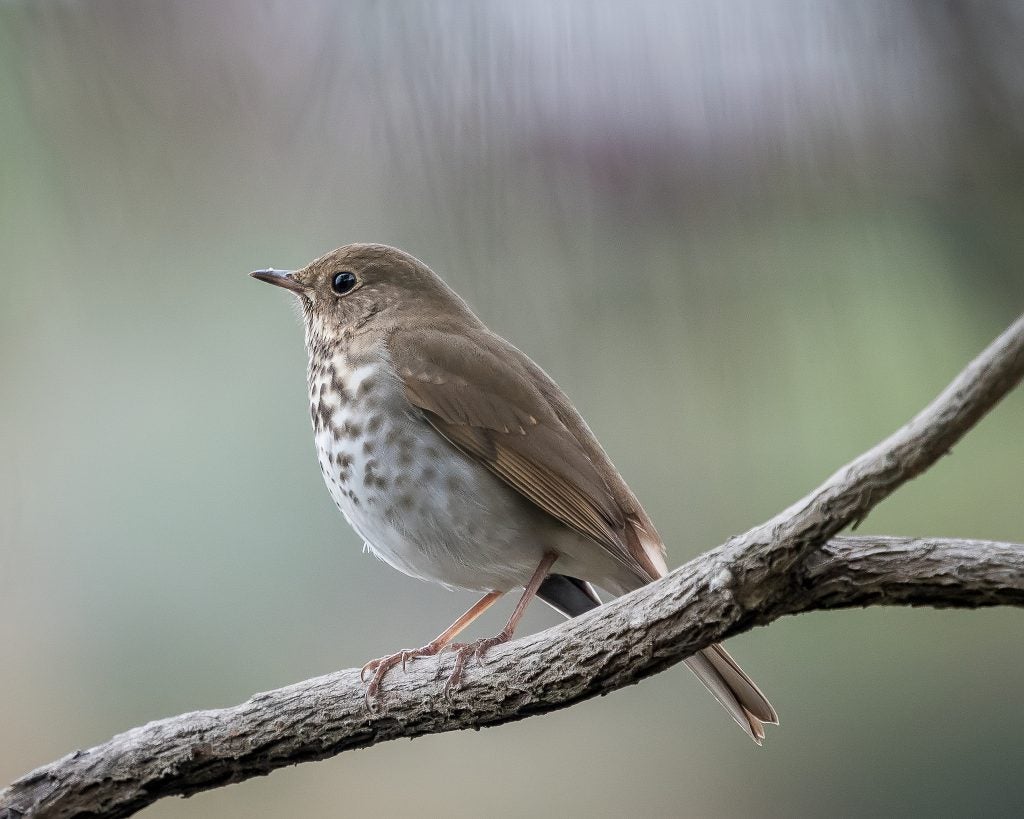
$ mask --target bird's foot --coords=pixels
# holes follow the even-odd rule
[[[433,656],[441,652],[444,646],[433,642],[420,648],[414,649],[405,649],[396,653],[369,661],[362,668],[360,672],[360,680],[366,683],[367,675],[372,674],[364,695],[367,707],[371,711],[375,710],[375,703],[380,700],[382,681],[388,671],[400,664],[404,673],[408,664],[418,658]]]
[[[492,647],[510,641],[513,635],[506,630],[496,636],[482,639],[469,643],[450,643],[445,650],[452,650],[455,654],[455,665],[444,687],[443,692],[445,698],[450,699],[453,694],[461,688],[465,668],[469,659],[473,658],[481,665],[485,665],[485,655]]]

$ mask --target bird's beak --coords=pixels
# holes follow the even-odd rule
[[[271,269],[252,271],[250,275],[254,278],[286,289],[298,294],[303,293],[305,289],[294,277],[294,271],[290,271]]]

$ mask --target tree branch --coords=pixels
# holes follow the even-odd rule
[[[847,525],[859,523],[886,495],[933,464],[1024,376],[1024,316],[981,353],[930,405],[894,434],[834,474],[822,486],[768,522],[699,557],[659,581],[575,619],[492,651],[486,669],[468,668],[463,688],[447,702],[441,696],[434,662],[416,663],[406,675],[389,676],[385,705],[378,714],[367,712],[357,670],[341,671],[253,697],[236,707],[189,713],[139,726],[87,751],[78,751],[22,777],[0,794],[0,819],[24,816],[128,816],[164,796],[187,795],[270,772],[274,769],[397,738],[494,725],[561,708],[630,684],[674,664],[711,643],[783,616],[805,611],[888,604],[963,607],[1024,604],[1024,546],[976,541],[834,536]]]

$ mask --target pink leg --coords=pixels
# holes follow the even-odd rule
[[[400,664],[404,672],[408,662],[420,657],[426,657],[438,654],[459,634],[502,596],[503,592],[491,591],[461,616],[448,628],[428,644],[418,649],[406,649],[391,655],[369,661],[363,667],[360,674],[362,680],[365,681],[367,673],[372,672],[372,677],[366,690],[365,697],[368,708],[372,709],[372,701],[379,696],[383,678],[390,669]]]
[[[557,554],[549,552],[545,554],[524,590],[523,594],[503,630],[494,637],[482,639],[472,643],[453,643],[448,647],[456,653],[455,666],[444,688],[445,695],[448,696],[460,687],[465,666],[470,656],[474,657],[479,663],[483,664],[485,654],[492,647],[511,640],[517,626],[527,608],[557,558]]]

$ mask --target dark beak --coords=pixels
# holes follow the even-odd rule
[[[271,269],[252,271],[250,275],[258,280],[282,287],[295,293],[300,294],[304,292],[304,287],[294,278],[293,271]]]

